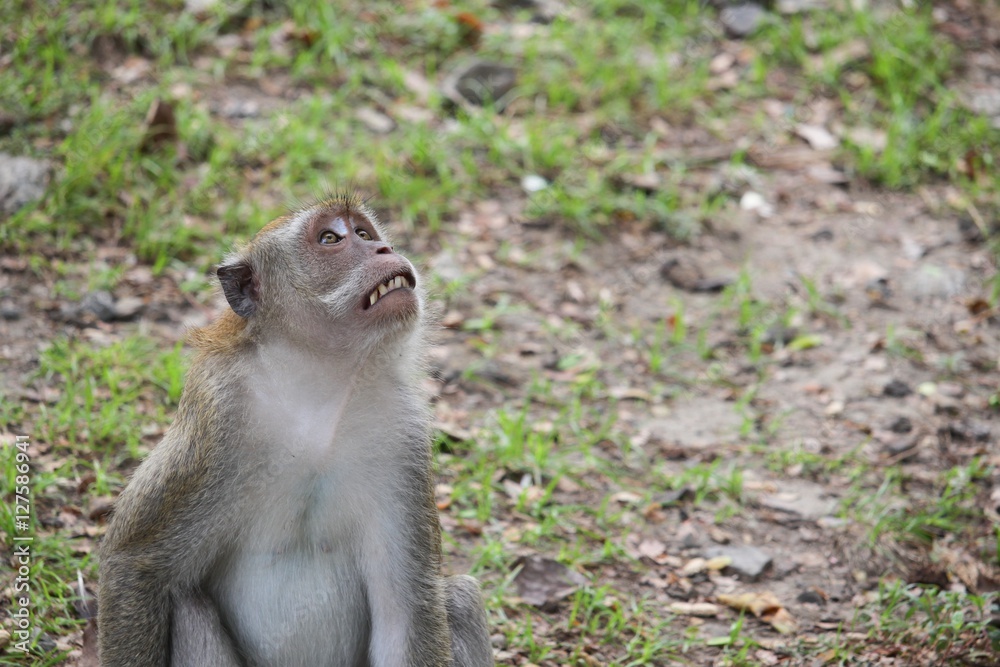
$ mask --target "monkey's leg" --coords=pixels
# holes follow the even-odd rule
[[[218,616],[217,610],[210,599],[200,592],[194,592],[175,599],[171,628],[171,667],[241,667],[242,663],[237,656],[233,643]]]
[[[454,667],[494,667],[493,653],[488,631],[486,616],[478,582],[471,577],[462,575],[445,578],[446,605],[451,636]]]

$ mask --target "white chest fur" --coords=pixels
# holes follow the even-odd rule
[[[248,413],[255,426],[252,457],[262,461],[264,473],[253,480],[261,492],[254,507],[242,507],[238,543],[212,572],[212,593],[238,642],[246,648],[250,664],[288,665],[365,665],[370,627],[363,568],[358,554],[373,517],[384,512],[400,475],[394,474],[406,454],[393,415],[398,387],[382,386],[377,381],[308,359],[280,357],[265,360],[254,382]]]

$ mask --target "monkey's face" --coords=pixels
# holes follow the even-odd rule
[[[419,314],[420,302],[416,289],[417,279],[413,266],[406,258],[395,252],[375,223],[366,216],[356,211],[320,211],[306,224],[302,240],[305,245],[303,255],[306,272],[319,288],[320,299],[332,316],[354,322],[363,327],[394,324],[407,321]]]
[[[373,216],[355,203],[339,200],[322,204],[274,222],[265,227],[242,252],[226,261],[217,271],[225,294],[234,312],[250,322],[269,322],[289,332],[296,330],[309,337],[322,339],[332,334],[380,338],[388,332],[409,330],[419,319],[422,300],[417,287],[417,275],[410,261],[394,251]]]

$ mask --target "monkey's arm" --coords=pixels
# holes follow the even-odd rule
[[[392,494],[373,494],[368,524],[363,545],[365,578],[371,617],[372,631],[369,657],[372,667],[452,666],[450,631],[447,618],[445,585],[440,573],[440,527],[430,477],[430,451],[398,467],[385,465],[382,469],[387,478],[398,475],[401,481],[384,480],[391,484]]]
[[[170,604],[168,587],[153,573],[141,566],[137,567],[141,557],[127,552],[104,554],[101,563],[101,584],[99,596],[99,640],[101,664],[105,667],[127,667],[132,666],[169,667]]]
[[[202,593],[196,592],[174,601],[172,625],[171,658],[171,667],[203,667],[207,665],[214,667],[240,667],[241,663],[237,656],[237,652],[221,622],[216,607],[209,598]]]
[[[176,641],[176,631],[185,627],[185,614],[198,615],[198,606],[184,602],[196,592],[202,574],[211,563],[218,545],[222,540],[220,522],[205,526],[198,508],[219,507],[219,492],[207,481],[211,463],[196,455],[193,448],[176,433],[169,433],[135,473],[129,485],[119,498],[101,549],[99,605],[99,649],[103,667],[171,666],[171,643]],[[223,632],[213,641],[222,647],[230,644]],[[224,667],[230,663],[208,661],[200,664],[216,664]]]

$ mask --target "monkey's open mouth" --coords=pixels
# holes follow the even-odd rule
[[[403,288],[413,288],[415,284],[415,279],[412,274],[405,272],[394,275],[378,285],[368,296],[365,306],[366,309],[372,306],[385,295],[392,291]]]

